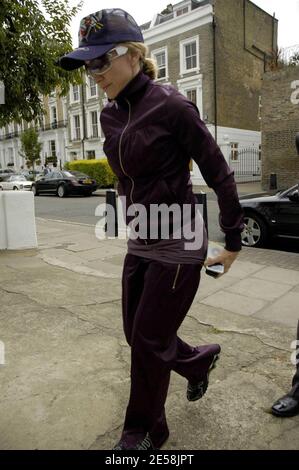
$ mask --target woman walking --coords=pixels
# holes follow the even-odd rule
[[[144,450],[161,447],[168,438],[169,432],[164,407],[167,395],[171,371],[173,370],[187,379],[187,399],[192,402],[202,397],[207,390],[209,373],[220,353],[220,346],[215,344],[192,347],[178,337],[177,332],[189,309],[197,291],[207,251],[207,234],[196,209],[196,201],[190,180],[189,162],[192,157],[198,165],[206,182],[217,194],[220,211],[220,225],[225,234],[225,249],[215,258],[207,260],[206,264],[223,263],[226,273],[241,249],[242,214],[233,175],[216,143],[200,118],[197,107],[170,85],[162,85],[154,81],[157,73],[155,65],[146,55],[146,50],[140,28],[128,13],[120,9],[107,9],[90,15],[81,21],[79,36],[79,48],[61,58],[59,64],[68,71],[83,66],[106,93],[109,101],[101,113],[101,124],[105,137],[104,150],[111,166],[119,180],[118,192],[131,208],[125,220],[137,236],[130,238],[123,269],[122,286],[122,305],[124,332],[131,349],[131,388],[122,435],[114,450]],[[193,238],[181,230],[179,238],[176,233],[187,225],[185,217],[171,217],[154,218],[149,215],[152,207],[159,205],[169,208],[174,204],[183,211],[188,207]],[[166,228],[170,231],[168,238],[163,235]],[[142,206],[146,214],[139,218]]]

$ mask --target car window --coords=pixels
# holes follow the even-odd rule
[[[26,178],[24,176],[20,175],[14,175],[16,176],[11,176],[10,179],[10,181],[26,181]]]
[[[89,176],[81,172],[77,171],[73,171],[71,172],[64,172],[65,174],[68,173],[67,177],[68,176],[78,178],[89,178]]]
[[[297,184],[296,186],[294,186],[288,190],[283,194],[286,197],[288,197],[294,193],[299,188]]]
[[[64,176],[68,177],[72,177],[75,176],[71,173],[67,171],[65,171],[63,172]]]
[[[58,172],[52,172],[52,179],[58,179],[63,178],[63,177],[62,173]]]

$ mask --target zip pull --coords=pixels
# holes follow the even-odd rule
[[[178,265],[175,278],[173,283],[172,290],[175,290],[177,281],[179,274],[181,266],[181,264],[178,264]]]

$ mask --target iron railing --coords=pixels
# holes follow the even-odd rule
[[[234,171],[234,175],[236,182],[242,182],[261,181],[261,154],[259,149],[252,147],[249,148],[242,148],[238,149],[238,152],[234,154],[235,159],[230,158],[230,166]]]

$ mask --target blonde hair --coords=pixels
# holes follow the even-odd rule
[[[145,56],[148,54],[148,48],[144,43],[138,42],[125,42],[121,44],[129,48],[129,52],[135,53],[138,52],[140,53],[140,62],[141,70],[153,80],[157,78],[158,76],[158,67],[156,61]]]

